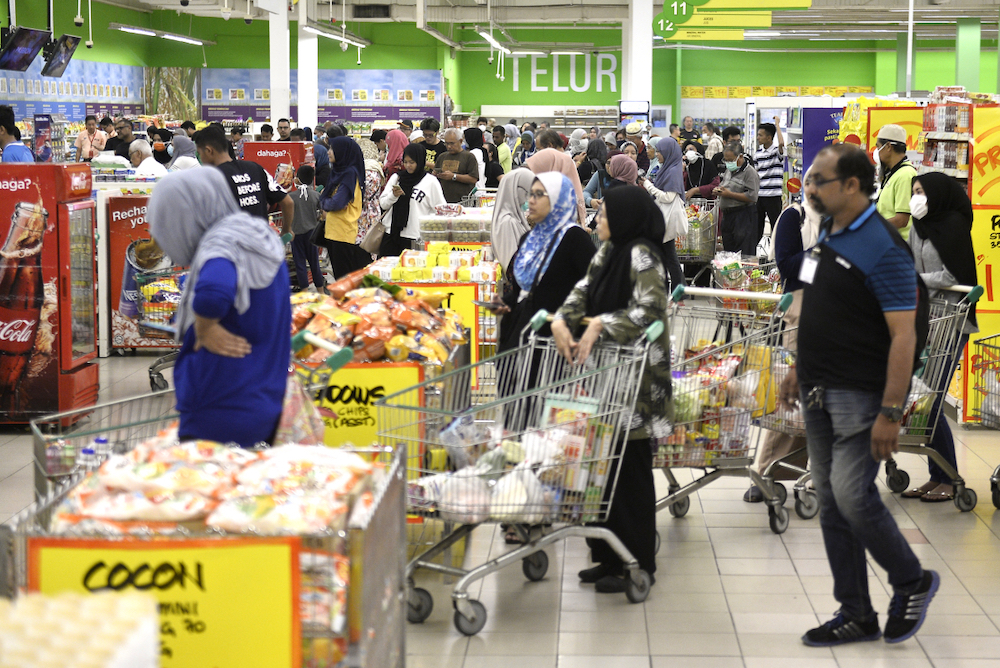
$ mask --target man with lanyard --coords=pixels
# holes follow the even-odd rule
[[[240,208],[252,215],[267,219],[269,205],[278,204],[282,215],[282,234],[290,234],[294,217],[294,200],[280,188],[260,165],[251,161],[235,160],[230,157],[231,145],[223,129],[213,124],[195,134],[194,140],[201,164],[208,166],[215,166],[224,174]]]
[[[758,241],[764,236],[765,217],[770,221],[772,232],[782,209],[782,193],[784,174],[784,141],[779,124],[781,119],[773,117],[774,123],[763,123],[759,125],[757,133],[758,149],[754,155],[755,166],[760,178],[760,187],[757,205],[758,224],[757,237]]]
[[[874,186],[874,169],[866,154],[851,144],[840,144],[821,150],[813,163],[803,191],[815,210],[825,217],[816,247],[802,257],[798,278],[805,284],[798,334],[798,364],[781,384],[780,397],[785,408],[800,406],[805,420],[810,469],[820,504],[820,523],[834,582],[834,595],[841,607],[833,619],[803,635],[805,645],[823,647],[861,641],[901,642],[913,636],[921,626],[941,580],[936,572],[924,569],[880,497],[875,481],[880,463],[898,451],[899,430],[912,373],[916,341],[917,282],[914,261],[907,246],[871,203]],[[866,549],[887,574],[894,591],[883,633],[869,595]]]
[[[910,227],[910,204],[912,180],[918,174],[906,157],[906,131],[900,125],[888,124],[879,130],[872,155],[876,165],[881,165],[881,188],[877,202],[877,209],[880,215],[896,228],[904,240],[908,238]]]

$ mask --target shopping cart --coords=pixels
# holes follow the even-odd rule
[[[695,197],[687,201],[685,207],[688,220],[688,230],[686,234],[678,236],[674,241],[679,262],[686,265],[702,265],[696,276],[692,278],[690,282],[694,283],[708,267],[716,252],[719,216],[718,207],[718,200],[711,200]]]
[[[780,337],[781,315],[791,304],[792,296],[767,293],[749,295],[743,292],[679,286],[674,292],[671,316],[671,360],[674,377],[675,426],[673,435],[654,444],[653,467],[662,469],[668,481],[668,495],[657,501],[657,511],[667,508],[673,517],[682,517],[690,509],[690,495],[721,477],[749,477],[761,490],[766,500],[771,530],[780,534],[787,529],[789,517],[776,492],[752,466],[761,434],[757,421],[776,404],[777,387],[771,376],[771,360]],[[702,469],[704,474],[682,488],[673,473],[674,468]],[[751,310],[753,305],[762,301],[776,306],[769,314]]]
[[[474,208],[490,207],[494,206],[497,194],[497,188],[488,188],[480,189],[476,188],[467,195],[463,197],[460,203],[463,207]]]
[[[347,591],[347,627],[337,630],[331,607],[320,597],[311,597],[304,589],[296,605],[300,612],[300,623],[292,642],[302,642],[302,666],[327,665],[403,668],[405,656],[404,648],[405,586],[403,576],[405,561],[405,449],[358,449],[383,465],[387,473],[372,484],[372,504],[365,512],[356,512],[346,530],[295,536],[301,581],[328,593],[341,586],[323,563],[346,557],[350,560],[350,584]],[[258,534],[228,534],[190,527],[168,534],[140,526],[130,533],[54,533],[52,521],[56,509],[85,475],[81,472],[69,475],[61,486],[0,527],[0,597],[12,598],[28,589],[31,545],[64,539],[82,547],[93,541],[95,562],[100,560],[101,550],[110,540],[131,548],[154,542],[159,546],[176,541],[179,549],[195,541],[195,550],[210,543],[221,547],[259,539]],[[97,435],[105,436],[115,453],[124,453],[176,422],[173,391],[166,391],[56,415],[32,423],[37,448],[57,444],[65,451],[76,453]],[[345,664],[308,662],[328,656],[333,638],[347,638],[348,656]],[[239,643],[238,634],[225,641]]]
[[[163,375],[164,370],[174,367],[178,353],[179,344],[174,341],[176,312],[188,274],[187,269],[182,267],[171,267],[163,270],[137,273],[136,278],[138,293],[138,301],[139,331],[143,337],[161,340],[164,348],[173,348],[174,350],[158,358],[149,367],[150,389],[155,392],[167,389],[168,384]]]
[[[969,357],[969,381],[973,391],[969,393],[969,412],[981,426],[992,429],[1000,429],[1000,335],[993,335],[978,340],[972,343],[972,353]],[[1000,466],[997,466],[990,478],[992,502],[996,508],[1000,508]]]
[[[644,340],[628,346],[608,344],[597,345],[585,365],[570,365],[558,353],[553,340],[530,334],[523,345],[493,358],[499,381],[497,399],[478,405],[456,405],[448,385],[465,385],[483,361],[384,398],[377,403],[379,436],[383,445],[405,446],[409,453],[409,512],[460,525],[410,561],[406,573],[409,585],[409,621],[422,623],[433,610],[433,600],[428,591],[413,586],[411,575],[420,568],[459,577],[452,594],[456,629],[469,636],[478,633],[486,623],[486,608],[467,592],[472,583],[519,560],[528,580],[543,580],[549,564],[544,547],[572,536],[605,540],[624,562],[628,575],[626,595],[632,603],[646,599],[652,580],[611,530],[583,524],[605,521],[617,479],[618,444],[626,441],[650,342],[662,334],[662,323],[653,323]],[[566,525],[471,570],[434,563],[434,558],[470,534],[477,525],[492,522],[526,525],[553,523]],[[547,320],[543,312],[532,321],[536,329]]]

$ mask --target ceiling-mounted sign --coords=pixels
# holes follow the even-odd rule
[[[771,12],[702,12],[695,10],[685,2],[664,4],[664,11],[654,16],[653,29],[655,34],[667,39],[674,38],[678,31],[725,28],[764,28],[771,27]]]
[[[670,37],[663,36],[666,41],[743,41],[743,30],[731,29],[687,29],[686,27],[677,29]]]
[[[744,11],[755,10],[774,10],[807,9],[811,7],[811,0],[694,0],[693,4],[701,11],[732,10]]]

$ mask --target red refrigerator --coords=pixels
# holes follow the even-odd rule
[[[21,164],[0,164],[0,234],[4,240],[0,253],[0,423],[23,423],[40,416],[96,404],[99,387],[96,340],[95,288],[95,202],[91,199],[92,177],[88,164]]]

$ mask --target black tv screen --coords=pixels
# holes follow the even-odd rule
[[[54,77],[61,77],[64,73],[81,39],[80,37],[74,36],[67,34],[63,34],[59,39],[52,55],[46,62],[41,71],[41,76]]]
[[[50,31],[18,27],[7,39],[0,53],[0,70],[26,71],[44,45],[48,42],[51,36]]]

